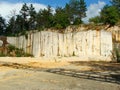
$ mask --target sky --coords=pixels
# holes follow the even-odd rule
[[[39,9],[43,9],[46,8],[49,4],[53,9],[53,10],[57,7],[59,6],[64,7],[67,2],[68,4],[69,0],[0,0],[0,15],[6,19],[8,19],[11,15],[13,12],[14,10],[16,14],[18,14],[23,4],[23,3],[27,3],[28,5],[32,3],[36,10],[37,11],[41,10]],[[109,4],[109,0],[85,0],[87,7],[87,13],[86,11],[87,17],[83,19],[86,23],[89,19],[90,18],[96,16],[98,16],[101,9],[107,4]]]

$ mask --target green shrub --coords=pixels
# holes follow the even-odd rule
[[[11,45],[9,45],[8,48],[8,52],[7,56],[11,56],[22,57],[32,57],[34,55],[30,54],[25,53],[23,49],[16,48],[15,46]]]
[[[64,27],[60,24],[56,24],[55,27],[57,29],[62,29]]]
[[[26,53],[25,52],[24,57],[33,57],[33,55],[28,53]]]
[[[2,53],[0,53],[0,57],[5,57],[6,55]]]
[[[114,59],[115,61],[120,62],[120,44],[116,43],[114,45],[113,53]]]
[[[75,52],[73,52],[73,56],[75,56]]]
[[[120,62],[120,50],[118,48],[114,48],[114,50],[117,62]]]
[[[9,45],[8,48],[9,52],[10,52],[16,49],[16,47],[12,45]]]

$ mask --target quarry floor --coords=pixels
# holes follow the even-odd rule
[[[68,61],[62,60],[64,61],[54,60],[43,60],[40,58],[27,58],[5,57],[1,57],[0,60],[0,90],[120,90],[120,63],[99,62],[88,62],[72,61]]]

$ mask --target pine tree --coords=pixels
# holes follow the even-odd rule
[[[16,25],[17,33],[20,33],[24,27],[23,23],[24,21],[21,15],[17,15],[16,18],[16,23],[15,21]]]
[[[68,16],[68,14],[66,14],[65,10],[63,8],[59,7],[58,8],[57,6],[56,11],[54,18],[55,26],[57,29],[62,29],[67,27],[70,23]]]
[[[118,10],[119,15],[120,13],[120,0],[111,0],[112,5],[116,7]],[[120,14],[119,17],[120,19]]]
[[[81,19],[85,17],[86,17],[86,10],[87,12],[86,4],[84,0],[80,0],[78,6],[78,17]]]
[[[64,9],[67,16],[68,16],[68,21],[69,19],[70,24],[73,24],[73,17],[70,6],[69,4],[66,4]]]
[[[39,11],[36,16],[37,25],[37,29],[41,29],[42,27],[42,10],[39,10]]]
[[[0,16],[0,35],[4,34],[5,32],[6,25],[5,22],[5,18],[4,20],[2,16]]]
[[[119,19],[118,8],[117,10],[115,6],[110,6],[106,5],[106,7],[105,5],[101,12],[101,18],[104,24],[109,24],[111,26],[115,25],[117,23]]]
[[[102,23],[101,17],[100,16],[96,16],[89,19],[90,24],[91,23],[98,24]]]
[[[31,4],[29,8],[29,17],[30,15],[29,22],[29,29],[31,30],[36,29],[36,13],[35,9],[32,4]]]
[[[112,5],[116,6],[119,10],[120,12],[120,0],[111,0]]]
[[[15,22],[15,18],[16,17],[12,16],[9,21],[8,24],[7,30],[8,30],[7,33],[10,34],[14,34],[16,30],[15,28],[16,26]],[[8,28],[9,28],[10,29],[8,29]]]
[[[73,18],[73,20],[76,22],[75,20],[77,20],[77,23],[80,23],[82,22],[82,18],[86,17],[86,10],[87,12],[86,4],[84,0],[70,0],[69,4],[70,6]],[[78,21],[79,21],[80,22],[78,22]]]
[[[22,21],[23,26],[22,30],[29,30],[28,15],[29,15],[29,8],[26,3],[24,3],[20,11],[21,15],[22,19],[23,17],[23,23]]]
[[[40,28],[49,28],[53,26],[53,17],[52,10],[51,6],[48,6],[47,9],[42,10],[41,9],[37,15],[37,26]]]

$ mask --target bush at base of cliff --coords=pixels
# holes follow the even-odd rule
[[[23,49],[16,48],[15,46],[11,45],[10,45],[6,48],[8,48],[8,52],[6,56],[17,57],[33,57],[33,55],[25,53]]]
[[[116,52],[117,62],[120,62],[120,51],[117,50]]]
[[[6,55],[2,53],[0,53],[0,57],[5,57]]]
[[[114,48],[115,55],[117,63],[118,62],[120,62],[120,50],[118,48]]]

